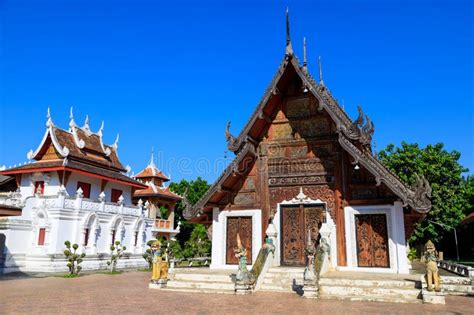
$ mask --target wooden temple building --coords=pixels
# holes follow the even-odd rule
[[[229,148],[236,156],[203,197],[193,206],[185,199],[186,207],[184,214],[186,219],[208,225],[212,230],[212,268],[236,268],[237,260],[234,255],[237,232],[247,250],[247,260],[252,264],[268,234],[276,235],[275,265],[302,266],[305,262],[304,251],[309,234],[312,242],[318,242],[320,225],[327,223],[331,230],[331,263],[335,269],[346,270],[408,273],[407,240],[415,224],[431,208],[429,183],[420,175],[414,187],[408,187],[376,157],[371,146],[374,129],[372,122],[359,106],[359,116],[353,121],[338,103],[323,80],[321,62],[319,58],[319,82],[308,72],[305,43],[303,63],[299,61],[293,50],[287,17],[286,50],[280,65],[264,95],[238,136],[232,136],[229,122],[225,134]]]

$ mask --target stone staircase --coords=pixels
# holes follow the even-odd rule
[[[172,273],[169,282],[168,280],[167,287],[163,290],[174,291],[200,292],[207,293],[213,293],[234,294],[234,283],[232,280],[234,275],[232,270],[211,270],[208,268],[180,268],[175,270],[173,274]]]
[[[265,276],[264,280],[260,288],[261,291],[266,291],[302,294],[303,280],[304,268],[300,267],[270,267]]]
[[[474,283],[471,279],[466,277],[450,276],[441,276],[441,287],[447,294],[454,295],[463,295],[474,296]]]
[[[343,299],[355,301],[370,301],[385,302],[408,303],[421,303],[420,294],[420,282],[413,279],[390,279],[390,277],[384,279],[383,276],[374,277],[374,275],[368,275],[360,274],[359,277],[345,277],[341,275],[334,277],[323,275],[319,281],[320,291],[320,299]]]

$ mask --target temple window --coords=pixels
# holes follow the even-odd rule
[[[121,191],[123,190],[116,189],[112,189],[111,192],[111,202],[115,202],[115,203],[119,201],[119,199],[123,192]]]
[[[45,238],[46,230],[45,228],[41,228],[39,229],[38,238],[38,244],[39,246],[43,246],[45,242]]]
[[[86,198],[90,198],[91,186],[91,184],[79,181],[77,184],[77,189],[81,188],[83,192],[83,197]]]
[[[89,237],[90,231],[90,229],[88,228],[85,229],[84,240],[84,246],[87,246],[88,244]]]
[[[134,246],[137,246],[138,242],[138,238],[139,232],[137,231],[135,231],[134,244]]]
[[[114,245],[115,241],[116,231],[115,229],[113,230],[112,231],[112,238],[111,245]]]
[[[41,194],[41,196],[44,192],[44,181],[35,181],[34,188],[35,186],[34,190],[34,194]]]

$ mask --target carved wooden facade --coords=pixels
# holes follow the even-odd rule
[[[324,201],[337,227],[337,251],[338,265],[346,265],[344,207],[352,205],[391,204],[400,199],[407,209],[413,209],[420,213],[426,213],[430,208],[430,186],[421,176],[413,189],[406,186],[372,154],[370,143],[375,126],[359,107],[359,116],[352,122],[322,82],[316,83],[307,71],[306,66],[300,66],[291,49],[287,47],[287,52],[274,78],[257,108],[238,137],[232,135],[228,123],[225,135],[228,142],[228,149],[237,154],[234,160],[195,206],[188,204],[183,214],[187,218],[210,225],[212,218],[212,209],[227,210],[261,209],[262,231],[266,230],[270,220],[276,213],[282,201],[294,198],[301,187],[309,198]],[[283,260],[287,258],[295,264],[301,263],[299,256],[304,247],[305,224],[295,225],[299,219],[293,216],[302,216],[296,210],[286,209],[281,212],[283,225],[288,224],[288,230],[295,235],[296,241],[284,240]]]

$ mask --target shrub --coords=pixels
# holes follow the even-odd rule
[[[86,255],[85,253],[79,254],[77,254],[77,249],[79,248],[78,244],[73,244],[72,247],[70,241],[65,241],[65,244],[66,248],[63,253],[66,257],[67,261],[68,261],[67,266],[69,269],[69,273],[68,277],[72,277],[77,276],[82,269],[80,265],[85,257]]]
[[[147,245],[149,248],[148,247],[143,255],[143,258],[147,261],[148,265],[148,270],[152,270],[153,256],[151,248],[151,244],[156,240],[151,240],[147,242]]]
[[[114,245],[111,245],[110,248],[111,253],[110,255],[110,259],[111,260],[107,261],[107,265],[110,266],[110,273],[114,274],[115,272],[116,274],[116,266],[120,258],[122,258],[123,254],[123,253],[126,249],[126,247],[121,245],[120,241],[115,241]]]

